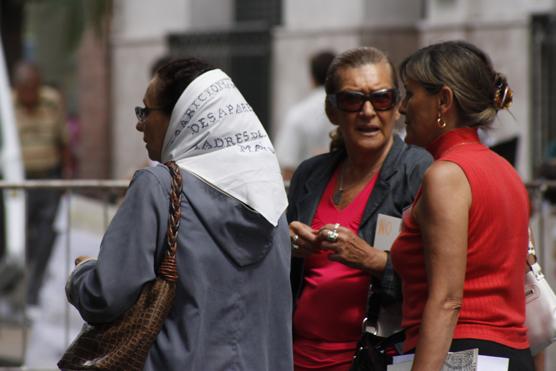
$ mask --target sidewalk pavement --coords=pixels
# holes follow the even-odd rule
[[[68,274],[73,267],[74,258],[79,255],[97,256],[103,233],[107,222],[103,219],[106,214],[100,202],[93,201],[74,195],[70,202],[71,229],[69,233],[69,253],[67,250],[68,234],[66,230],[68,213],[68,198],[64,197],[59,209],[56,226],[59,232],[51,259],[50,259],[45,281],[40,294],[39,306],[28,308],[27,313],[32,322],[28,336],[25,366],[31,369],[50,369],[57,370],[56,364],[69,343],[73,340],[79,331],[83,322],[75,308],[67,304],[64,287]],[[109,219],[114,213],[115,209],[112,205],[108,210]]]

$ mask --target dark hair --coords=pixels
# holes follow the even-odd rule
[[[339,71],[348,68],[356,68],[367,65],[373,65],[382,63],[386,63],[390,68],[393,87],[399,88],[399,84],[396,70],[393,64],[386,54],[377,48],[371,47],[359,47],[345,51],[334,58],[328,69],[325,84],[325,90],[327,95],[337,93],[342,83],[340,79]],[[344,143],[339,129],[335,129],[330,135],[331,139],[330,149],[331,151],[340,149],[344,147]],[[327,113],[334,109],[328,99],[325,100],[325,109]]]
[[[164,108],[164,111],[170,115],[179,98],[183,92],[189,85],[193,81],[199,76],[206,72],[216,68],[204,61],[190,57],[192,58],[178,59],[170,62],[158,69],[156,76],[158,80],[158,91],[156,92],[159,106]]]
[[[500,109],[508,108],[512,101],[512,91],[503,75],[495,71],[489,57],[481,50],[468,42],[460,41],[449,41],[431,45],[419,50],[404,60],[400,66],[400,78],[405,82],[410,79],[418,83],[431,94],[435,94],[444,86],[448,86],[453,92],[457,108],[462,120],[469,126],[486,127],[491,124]]]
[[[331,51],[327,50],[319,52],[311,57],[310,62],[311,74],[314,81],[318,86],[324,85],[326,78],[328,69],[331,63],[335,57],[335,53]]]
[[[170,55],[163,55],[159,57],[151,64],[150,70],[150,74],[151,76],[155,76],[159,69],[174,60],[174,58]]]

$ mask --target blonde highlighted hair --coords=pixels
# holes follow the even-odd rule
[[[400,76],[402,81],[412,80],[419,84],[431,94],[438,93],[443,86],[448,86],[453,92],[457,108],[462,120],[467,126],[480,127],[489,127],[500,109],[507,109],[512,104],[512,92],[504,75],[495,71],[487,54],[472,44],[462,41],[449,41],[431,45],[418,50],[403,61],[400,66]]]

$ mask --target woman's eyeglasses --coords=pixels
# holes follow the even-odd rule
[[[348,91],[343,91],[333,94],[327,95],[327,99],[340,110],[347,112],[360,112],[366,101],[370,101],[375,111],[386,111],[391,109],[396,105],[399,100],[399,94],[398,89],[394,88],[390,89],[382,89],[366,94],[360,92]]]
[[[136,108],[135,106],[135,113],[137,118],[140,122],[144,121],[150,112],[151,111],[163,111],[166,109],[158,107],[154,108],[146,107],[141,107],[137,106]]]

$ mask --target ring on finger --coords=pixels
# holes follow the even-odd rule
[[[293,243],[292,242],[291,246],[293,250],[298,250],[299,248],[299,246]]]
[[[338,237],[338,232],[335,230],[329,230],[326,237],[328,241],[332,242],[336,242]]]
[[[295,234],[294,234],[292,238],[292,242],[295,243],[298,241],[299,237],[299,235]]]
[[[340,223],[335,223],[333,229],[334,231],[338,231],[336,230],[340,227]]]

